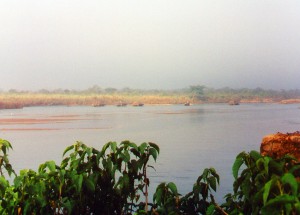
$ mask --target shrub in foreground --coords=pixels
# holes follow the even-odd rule
[[[287,156],[276,160],[269,157],[264,157],[254,150],[249,153],[242,152],[237,156],[232,168],[234,177],[233,192],[224,197],[225,202],[218,206],[211,191],[216,191],[220,179],[214,168],[206,168],[191,187],[192,191],[184,195],[178,193],[176,185],[172,182],[165,182],[158,185],[152,199],[148,199],[148,188],[150,183],[147,173],[147,168],[155,168],[148,163],[150,159],[156,161],[159,153],[159,147],[151,142],[138,145],[129,141],[124,141],[119,144],[113,141],[106,144],[99,150],[87,146],[81,142],[77,142],[64,150],[62,163],[57,164],[53,161],[47,161],[39,166],[38,171],[28,170],[21,170],[19,174],[15,173],[9,162],[7,151],[12,148],[8,141],[0,139],[0,214],[101,214],[105,215],[116,214],[195,214],[300,214],[299,191],[299,172],[300,166],[294,158]],[[8,182],[7,177],[14,178],[12,185]]]

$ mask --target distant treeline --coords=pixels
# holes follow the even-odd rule
[[[267,101],[274,102],[278,102],[283,100],[294,99],[300,99],[300,89],[286,90],[283,89],[278,91],[279,90],[274,90],[258,88],[252,89],[246,88],[238,89],[234,89],[226,87],[227,88],[216,89],[210,88],[206,88],[204,91],[204,95],[210,100],[215,100],[226,101],[229,99],[236,99],[242,101],[258,101],[264,102],[262,101],[269,102]]]
[[[83,90],[67,89],[60,88],[52,90],[42,89],[35,91],[21,90],[11,89],[7,91],[0,90],[0,93],[21,93],[25,94],[29,93],[40,94],[133,94],[131,95],[140,94],[146,94],[144,95],[151,94],[168,94],[168,95],[186,92],[188,88],[187,89],[171,90],[149,89],[151,90],[139,89],[135,89],[127,87],[120,89],[115,88],[111,87],[106,88],[102,88],[97,85],[95,85],[91,87]]]
[[[0,93],[23,93],[54,94],[134,94],[158,94],[170,95],[177,94],[184,94],[199,93],[204,95],[208,97],[219,97],[238,96],[241,98],[266,97],[275,98],[281,98],[285,99],[294,98],[300,98],[300,89],[285,90],[283,89],[279,90],[265,89],[259,87],[254,89],[244,88],[239,89],[235,89],[228,87],[221,88],[217,89],[212,88],[201,85],[196,85],[190,86],[186,88],[180,89],[167,90],[159,89],[135,89],[127,87],[120,89],[110,87],[106,88],[102,88],[97,85],[92,86],[92,87],[82,90],[66,89],[60,88],[52,90],[42,89],[36,91],[32,91],[11,89],[7,91],[0,90]]]
[[[84,90],[75,90],[63,89],[49,90],[43,89],[36,91],[23,91],[12,89],[8,91],[0,91],[0,108],[19,108],[27,106],[72,105],[88,105],[92,106],[126,104],[179,104],[190,103],[194,104],[201,103],[227,103],[231,101],[237,101],[238,103],[269,102],[293,103],[300,102],[300,89],[290,90],[268,90],[260,88],[250,89],[246,88],[240,89],[224,88],[216,89],[198,85],[191,86],[183,89],[171,90],[147,90],[127,88],[118,89],[114,88],[102,88],[96,85]]]

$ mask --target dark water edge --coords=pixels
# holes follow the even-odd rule
[[[152,163],[155,170],[149,169],[150,181],[150,197],[158,183],[166,181],[176,183],[181,194],[185,194],[192,190],[193,184],[205,167],[214,167],[221,177],[221,183],[216,196],[217,202],[223,202],[222,198],[226,193],[231,192],[233,179],[231,172],[231,167],[236,155],[242,151],[259,150],[261,139],[267,134],[279,132],[293,132],[300,129],[300,113],[299,104],[282,105],[278,104],[243,104],[236,106],[230,106],[226,104],[204,104],[189,106],[177,105],[133,107],[117,107],[113,106],[97,107],[33,107],[21,109],[0,111],[0,138],[9,140],[13,146],[14,150],[10,152],[10,159],[14,169],[18,171],[25,168],[31,168],[37,171],[38,165],[48,160],[54,160],[59,163],[62,159],[62,152],[68,146],[79,140],[90,146],[100,148],[108,141],[120,141],[128,139],[138,144],[149,141],[157,143],[161,147],[161,152],[156,163]],[[29,119],[35,119],[34,123],[29,121]]]

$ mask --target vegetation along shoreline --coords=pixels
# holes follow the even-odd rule
[[[14,109],[33,106],[54,106],[58,105],[71,106],[88,106],[101,107],[107,105],[114,105],[122,107],[129,105],[137,107],[141,107],[145,105],[182,104],[188,106],[193,104],[214,103],[226,103],[230,104],[251,103],[279,103],[283,104],[300,103],[300,89],[290,90],[282,90],[278,91],[274,90],[266,90],[261,88],[249,89],[248,88],[238,89],[225,88],[217,89],[209,88],[201,85],[191,86],[188,88],[176,90],[142,90],[127,88],[120,89],[110,88],[103,89],[96,85],[86,90],[76,91],[77,90],[59,89],[51,91],[46,90],[32,91],[20,91],[12,89],[8,91],[0,91],[0,109]]]

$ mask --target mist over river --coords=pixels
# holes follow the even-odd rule
[[[37,170],[38,165],[48,160],[54,160],[59,164],[62,159],[62,154],[65,148],[77,141],[83,141],[86,145],[101,149],[104,144],[110,141],[116,141],[129,140],[138,144],[145,142],[153,142],[159,145],[161,151],[156,163],[151,162],[156,171],[149,169],[151,196],[158,183],[172,181],[177,185],[180,193],[185,194],[191,190],[194,183],[205,167],[214,167],[220,176],[220,185],[217,191],[216,198],[219,202],[223,202],[222,198],[226,193],[231,192],[233,179],[231,168],[236,155],[242,151],[259,150],[262,137],[268,134],[279,132],[292,132],[300,130],[300,104],[243,104],[236,106],[230,106],[226,104],[204,104],[191,106],[169,105],[135,107],[131,106],[123,107],[110,106],[98,107],[77,106],[71,107],[60,106],[42,107],[32,107],[10,110],[0,110],[0,138],[10,141],[14,149],[8,153],[12,164],[17,173],[22,169],[29,168]]]

